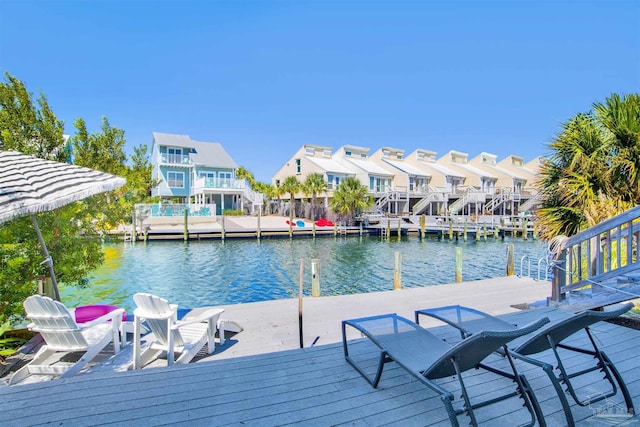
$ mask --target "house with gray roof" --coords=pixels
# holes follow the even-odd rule
[[[164,199],[181,203],[203,205],[215,205],[216,214],[220,214],[227,209],[239,209],[244,210],[248,202],[251,209],[262,204],[262,197],[253,192],[245,180],[237,179],[235,172],[238,166],[220,143],[206,142],[192,140],[188,135],[182,135],[153,132],[151,151],[152,178],[157,184],[152,190],[152,196],[158,196]]]

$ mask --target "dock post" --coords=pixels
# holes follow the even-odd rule
[[[388,217],[387,219],[386,236],[388,240],[390,237],[390,221]]]
[[[463,239],[465,242],[467,241],[468,227],[466,219],[463,226]]]
[[[299,266],[300,264],[299,271],[299,289],[298,306],[299,328],[299,342],[300,348],[304,348],[303,341],[303,291],[304,269],[304,259],[300,259]]]
[[[290,208],[289,223],[289,237],[292,238],[293,234],[293,213],[291,209]]]
[[[360,222],[359,227],[359,235],[362,236],[363,234],[363,226],[362,222]]]
[[[316,236],[316,225],[314,221],[312,224],[312,235],[314,239]]]
[[[453,239],[453,221],[454,220],[450,219],[449,226],[449,238],[451,242]]]
[[[135,206],[134,208],[132,218],[132,230],[131,241],[135,243],[135,242],[137,239],[137,234],[136,219],[136,215]]]
[[[397,233],[398,239],[400,239],[401,235],[401,226],[402,220],[400,219],[398,220]]]
[[[425,238],[426,218],[426,214],[422,214],[420,220],[420,238],[423,239]]]
[[[144,233],[143,235],[144,243],[146,243],[148,239],[148,231],[149,227],[148,226],[144,226]]]
[[[514,245],[510,243],[507,247],[507,259],[506,272],[506,276],[513,276],[515,271],[514,260]]]
[[[189,212],[188,207],[185,207],[184,212],[184,229],[183,233],[184,241],[188,241],[189,234],[188,227],[188,214]]]
[[[226,240],[225,239],[225,216],[223,211],[222,216],[222,220],[221,237],[222,241]]]
[[[394,269],[394,290],[399,290],[402,288],[401,277],[401,254],[398,250],[394,254],[395,258]]]
[[[257,226],[256,235],[258,242],[261,238],[261,213],[262,207],[260,206],[258,210],[257,222]]]
[[[523,219],[523,238],[524,240],[528,240],[528,221],[525,217],[525,219]]]
[[[334,223],[334,237],[338,236],[337,235],[337,223]]]
[[[462,247],[457,246],[459,247],[456,247],[455,256],[455,283],[461,283],[462,281]]]
[[[499,230],[498,226],[494,226],[494,230],[493,235],[494,233],[494,239],[497,240],[499,236]]]
[[[486,222],[483,222],[483,238],[485,242],[487,239],[487,235]]]
[[[312,297],[320,297],[320,259],[312,259],[311,262],[312,287]]]

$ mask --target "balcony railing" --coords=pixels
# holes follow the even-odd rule
[[[247,186],[245,179],[221,178],[201,177],[195,179],[193,186],[194,192],[202,191],[207,189],[224,190],[240,190],[244,191]]]
[[[192,160],[190,159],[188,154],[172,154],[160,153],[160,162],[164,164],[181,165],[192,165]]]

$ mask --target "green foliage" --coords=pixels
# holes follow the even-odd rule
[[[368,193],[368,189],[365,185],[361,184],[359,180],[353,177],[346,177],[339,185],[334,194],[331,204],[333,211],[346,218],[350,223],[358,211],[363,211],[371,206],[373,202],[373,197]]]
[[[312,196],[312,219],[315,220],[317,219],[316,214],[316,199],[318,194],[323,192],[327,190],[328,184],[324,179],[323,174],[317,173],[310,173],[306,178],[302,185],[304,193]]]
[[[14,353],[16,348],[20,345],[24,343],[26,340],[22,338],[12,337],[6,337],[5,335],[10,329],[10,321],[4,321],[4,316],[0,315],[0,357],[5,357],[9,356]]]
[[[242,210],[238,209],[226,209],[223,211],[223,215],[228,216],[243,216],[244,214]]]
[[[12,149],[42,158],[59,161],[67,161],[69,154],[63,136],[63,122],[57,119],[49,107],[45,94],[39,94],[37,106],[33,103],[33,95],[28,92],[24,84],[7,72],[5,74],[6,82],[0,82],[0,141],[3,149]]]
[[[542,206],[538,211],[535,224],[539,235],[544,240],[560,235],[570,236],[620,213],[640,203],[640,95],[632,94],[624,97],[614,94],[603,103],[595,103],[593,112],[579,114],[563,124],[562,130],[550,145],[552,153],[542,167],[537,185],[542,197]]]
[[[290,198],[290,217],[295,216],[295,193],[301,189],[301,184],[295,176],[287,176],[284,180],[281,186],[279,187],[284,194],[289,192]]]

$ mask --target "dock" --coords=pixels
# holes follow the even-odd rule
[[[536,239],[532,223],[527,223],[523,226],[516,226],[509,224],[495,224],[484,222],[467,222],[460,218],[447,222],[419,224],[419,219],[406,217],[390,217],[371,223],[364,220],[353,226],[337,223],[332,226],[317,226],[312,220],[294,218],[292,222],[286,217],[273,215],[259,217],[255,216],[223,216],[215,218],[174,216],[170,217],[151,217],[146,219],[134,234],[130,228],[114,230],[112,234],[121,235],[128,241],[135,240],[139,241],[160,240],[188,240],[248,238],[321,237],[356,236],[370,235],[383,237],[400,236],[416,236],[420,238],[432,238],[454,240],[504,239],[506,236]]]
[[[225,306],[224,316],[242,325],[245,330],[233,336],[211,356],[185,366],[159,367],[127,372],[101,371],[81,374],[68,379],[0,388],[0,424],[13,426],[60,425],[86,426],[105,425],[265,426],[286,425],[331,426],[335,425],[380,426],[386,425],[449,426],[448,418],[439,397],[392,362],[385,368],[379,388],[374,390],[344,359],[339,325],[343,319],[392,312],[411,318],[415,309],[454,304],[471,306],[521,323],[543,315],[554,319],[567,315],[561,310],[547,307],[522,311],[514,307],[524,302],[542,299],[549,294],[549,283],[514,277],[506,277],[456,284],[336,297],[303,298],[304,348],[299,348],[297,299]],[[640,337],[640,331],[608,323],[599,323],[592,328],[601,346],[617,365],[626,381],[636,405],[640,404],[640,376],[635,359]],[[521,363],[519,369],[533,385],[548,426],[565,426],[564,417],[552,387],[543,370]],[[639,421],[615,415],[616,404],[623,399],[618,395],[594,408],[571,406],[578,426],[630,425]],[[518,403],[511,401],[502,406],[479,411],[480,423],[486,425],[511,425],[517,423],[522,412]],[[482,371],[468,371],[471,394],[511,385],[509,380],[488,378]],[[456,339],[458,333],[437,323],[425,323],[433,333],[447,339]],[[592,384],[582,383],[579,391],[590,393]],[[446,387],[455,387],[455,380],[443,380]],[[504,360],[492,359],[491,363],[501,364]],[[466,424],[464,417],[459,417],[461,424]]]

